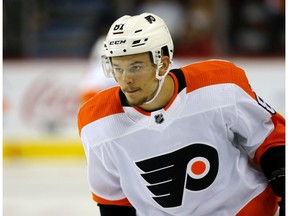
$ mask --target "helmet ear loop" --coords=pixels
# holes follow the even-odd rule
[[[172,61],[170,61],[168,67],[163,75],[158,74],[160,73],[160,69],[163,65],[163,62],[158,63],[157,66],[156,73],[156,77],[159,81],[165,78],[166,76],[169,72],[171,67]]]
[[[166,71],[162,76],[160,74],[159,76],[160,69],[163,65],[163,63],[161,62],[157,64],[156,72],[155,73],[156,77],[158,80],[158,85],[157,90],[155,94],[152,99],[148,100],[150,101],[145,102],[145,104],[149,104],[159,95],[160,91],[162,88],[165,78],[169,71],[169,66]]]

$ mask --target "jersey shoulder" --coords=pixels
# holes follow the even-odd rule
[[[78,125],[79,133],[80,133],[82,128],[86,125],[99,119],[115,114],[124,112],[121,102],[119,94],[120,93],[120,89],[119,85],[114,87],[110,88],[100,92],[83,104],[78,113]]]
[[[212,85],[222,84],[226,84],[230,83],[238,85],[240,87],[250,95],[253,96],[248,80],[245,74],[244,70],[238,67],[231,62],[222,60],[209,60],[207,61],[199,62],[187,65],[181,68],[185,77],[187,89],[187,92],[190,92],[200,88]]]

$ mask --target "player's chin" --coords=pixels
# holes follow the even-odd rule
[[[141,98],[127,97],[128,104],[131,106],[140,106],[146,103],[144,102],[147,102],[147,99],[145,98]]]

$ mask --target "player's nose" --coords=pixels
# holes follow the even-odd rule
[[[134,80],[133,82],[133,76],[125,71],[122,76],[122,79],[124,83],[128,84],[132,85],[130,84],[133,84]]]

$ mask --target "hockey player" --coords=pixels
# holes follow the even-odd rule
[[[123,16],[112,24],[105,41],[105,54],[103,58],[103,69],[106,75],[115,79],[119,85],[99,93],[81,107],[78,119],[79,131],[87,157],[89,185],[94,199],[98,204],[102,216],[118,215],[161,216],[215,216],[250,215],[273,216],[280,205],[280,215],[284,215],[285,193],[285,165],[284,161],[285,151],[285,119],[258,96],[250,86],[244,71],[229,61],[212,60],[190,64],[177,69],[170,70],[174,49],[169,30],[161,18],[153,14],[144,13],[136,16]]]

